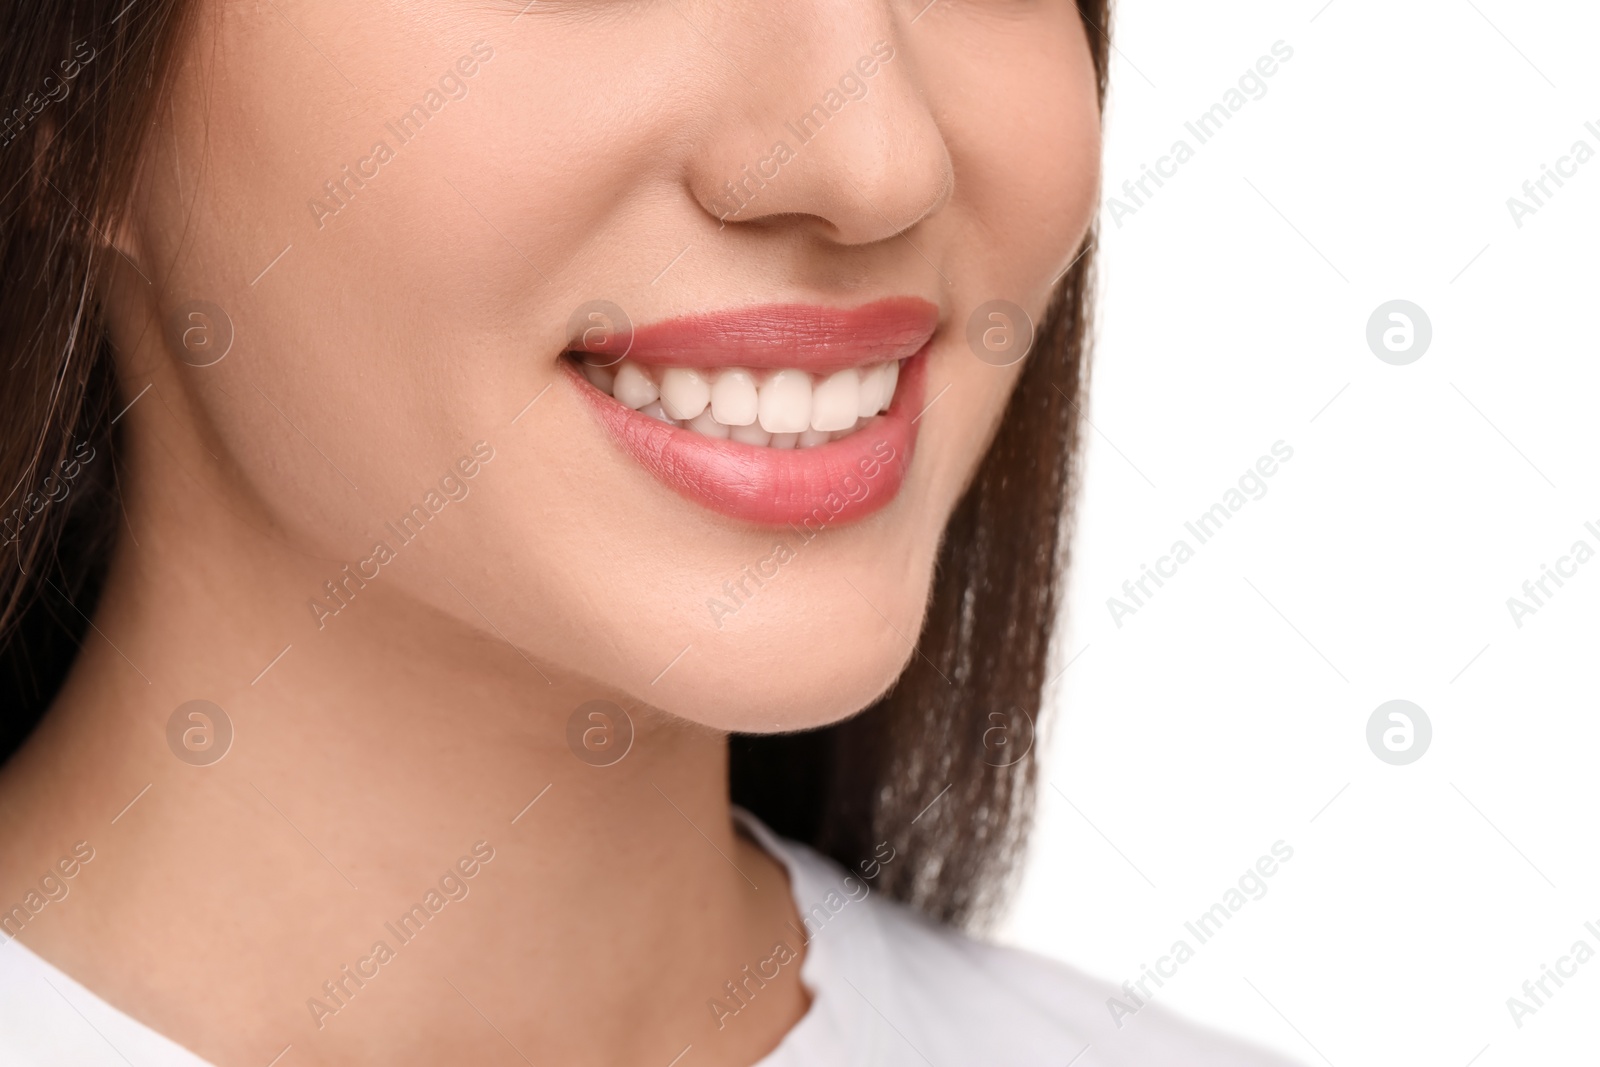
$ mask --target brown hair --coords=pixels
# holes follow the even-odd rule
[[[1034,781],[1032,757],[1013,764],[996,740],[1025,744],[1023,719],[1037,724],[1068,533],[1086,356],[1092,254],[1085,250],[1056,291],[997,437],[946,529],[929,611],[912,662],[889,696],[858,716],[825,730],[732,740],[732,796],[777,829],[853,865],[873,859],[879,841],[891,841],[898,859],[883,867],[877,886],[947,922],[979,919],[1004,895],[1027,824]],[[19,747],[54,697],[85,635],[121,519],[115,464],[116,383],[109,344],[95,301],[96,283],[115,251],[109,243],[135,181],[144,131],[165,104],[167,73],[194,6],[184,0],[0,0],[0,98],[15,108],[0,115],[0,421],[0,539],[7,553],[0,584],[0,758]],[[1079,0],[1103,100],[1108,0]]]

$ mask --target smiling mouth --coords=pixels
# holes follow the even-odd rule
[[[647,416],[708,438],[773,449],[812,448],[853,435],[892,405],[903,360],[884,361],[815,376],[797,367],[780,369],[655,367],[628,358],[602,366],[603,354],[568,353],[591,384],[626,407]]]
[[[898,493],[911,463],[928,348],[938,323],[938,308],[926,301],[904,296],[845,310],[803,305],[769,305],[659,322],[590,349],[576,344],[562,358],[570,379],[616,443],[657,479],[698,504],[731,517],[764,525],[845,523],[882,509]]]

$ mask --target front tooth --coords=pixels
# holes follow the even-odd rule
[[[838,440],[848,436],[866,422],[867,419],[858,417],[852,427],[842,430],[832,432],[829,436],[831,440]]]
[[[857,415],[861,417],[870,417],[878,413],[882,405],[885,380],[885,364],[877,364],[862,372],[858,400]]]
[[[761,446],[768,446],[773,436],[756,422],[745,425],[737,425],[730,428],[730,439],[738,443]]]
[[[710,401],[712,413],[718,422],[728,426],[746,426],[756,422],[758,413],[758,392],[754,378],[749,371],[735,368],[723,371],[711,386]]]
[[[675,418],[683,420],[692,420],[705,410],[710,401],[711,394],[710,385],[700,373],[692,369],[675,367],[667,369],[663,374],[660,389],[660,396],[664,409]]]
[[[797,433],[782,433],[773,435],[769,443],[769,448],[792,450],[796,447],[801,434]]]
[[[730,428],[716,420],[709,411],[704,411],[688,422],[688,428],[706,437],[718,439],[727,439],[730,435]]]
[[[885,366],[885,373],[880,410],[887,410],[893,402],[898,377],[899,361],[890,361]]]
[[[638,410],[657,400],[660,394],[656,384],[632,362],[624,361],[617,369],[613,385],[613,396],[626,406]]]
[[[804,371],[785,369],[771,374],[760,386],[758,416],[761,427],[771,433],[800,433],[811,426],[812,388],[810,376]]]
[[[580,362],[580,367],[585,377],[597,388],[609,395],[613,392],[614,371],[608,367],[595,366],[585,362]]]
[[[813,429],[827,431],[843,429],[853,425],[857,414],[860,389],[860,374],[855,368],[848,368],[833,374],[816,384],[812,392],[810,425]]]
[[[848,431],[840,431],[835,433],[814,429],[809,429],[799,436],[797,447],[804,449],[818,446],[824,444]]]

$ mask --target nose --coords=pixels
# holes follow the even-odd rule
[[[854,0],[825,1],[763,9],[763,37],[784,49],[745,77],[734,71],[726,88],[746,102],[713,128],[704,150],[690,164],[689,189],[702,208],[728,226],[789,222],[812,227],[828,239],[843,245],[866,245],[903,233],[941,210],[954,192],[954,169],[945,138],[921,91],[923,77],[888,5]],[[743,57],[767,55],[769,46],[742,50]],[[787,11],[776,28],[771,11]]]

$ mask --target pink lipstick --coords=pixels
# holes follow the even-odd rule
[[[696,503],[736,519],[764,525],[803,524],[814,528],[859,520],[887,505],[900,489],[913,457],[928,345],[939,323],[937,306],[917,298],[899,296],[847,310],[808,305],[766,305],[668,320],[637,328],[630,337],[573,345],[567,365],[581,393],[615,442],[660,481]]]

